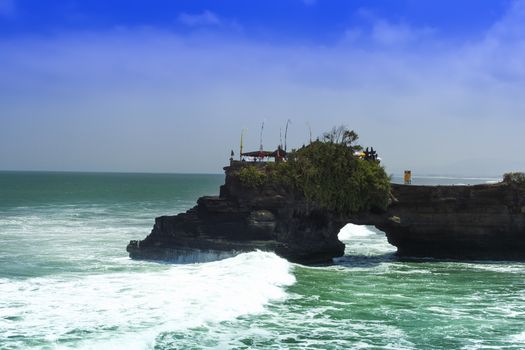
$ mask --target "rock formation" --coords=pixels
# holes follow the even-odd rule
[[[393,185],[392,191],[396,199],[389,207],[384,222],[373,222],[377,227],[385,232],[390,243],[398,248],[398,254],[402,256],[422,256],[440,258],[473,259],[525,259],[525,188],[509,182],[470,186],[415,186]]]
[[[218,197],[200,197],[195,208],[174,216],[157,217],[152,232],[143,241],[131,241],[126,249],[132,258],[172,260],[199,252],[204,252],[219,256],[258,249],[275,252],[290,261],[308,264],[328,262],[333,258],[344,254],[344,244],[337,239],[338,232],[347,223],[373,225],[385,232],[389,242],[398,248],[398,254],[402,256],[416,256],[477,259],[525,259],[525,188],[506,182],[488,185],[464,186],[418,186],[392,185],[392,201],[386,211],[361,213],[347,217],[341,217],[308,201],[300,194],[275,184],[254,188],[243,186],[236,174],[243,163],[234,162],[225,169],[226,179]]]

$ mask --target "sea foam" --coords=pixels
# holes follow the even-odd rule
[[[343,227],[340,231],[338,235],[339,240],[344,241],[350,240],[355,237],[365,237],[370,236],[378,234],[372,230],[369,226],[361,225],[357,225],[349,223]]]
[[[18,338],[33,339],[32,343],[41,345],[35,347],[76,348],[112,348],[116,338],[132,339],[140,333],[140,348],[148,347],[161,331],[195,327],[208,323],[233,319],[241,315],[262,312],[269,301],[286,298],[285,287],[295,282],[291,264],[272,253],[254,252],[241,254],[232,258],[205,264],[179,265],[166,265],[163,270],[152,272],[141,272],[119,273],[79,276],[41,277],[18,281],[1,280],[0,293],[3,297],[0,303],[0,343]]]

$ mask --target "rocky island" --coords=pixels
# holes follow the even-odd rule
[[[344,169],[338,160],[330,159],[334,164],[322,168],[340,183],[331,186],[326,173],[305,172],[304,158],[312,165],[312,151],[337,151],[338,156],[344,148],[353,155],[355,138],[348,142],[318,141],[297,152],[291,163],[300,164],[301,173],[288,172],[287,176],[300,182],[291,183],[279,177],[280,169],[274,163],[234,161],[224,168],[226,177],[219,196],[199,198],[195,207],[179,215],[158,217],[150,234],[143,240],[130,242],[126,249],[132,258],[162,260],[172,260],[199,252],[211,253],[220,256],[255,250],[271,251],[291,261],[306,264],[324,263],[343,255],[345,246],[338,238],[339,231],[345,224],[373,225],[385,233],[389,243],[397,247],[398,255],[405,256],[464,259],[525,259],[525,182],[523,174],[508,174],[501,183],[469,186],[425,186],[386,184],[384,170],[378,165],[343,154],[343,161],[350,161]],[[311,191],[299,185],[305,177],[310,179]],[[354,179],[357,175],[365,184]],[[347,170],[337,174],[339,168]],[[321,182],[314,182],[317,175]],[[324,194],[331,191],[331,197]]]

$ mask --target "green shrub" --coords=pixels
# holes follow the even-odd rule
[[[354,148],[342,143],[316,141],[294,153],[289,160],[289,171],[295,184],[309,200],[316,202],[324,207],[342,214],[351,214],[372,209],[384,209],[388,206],[390,194],[390,179],[378,162],[359,159],[354,156]]]
[[[384,209],[388,206],[390,195],[390,179],[381,165],[375,161],[368,161],[357,158],[354,154],[355,150],[362,149],[359,145],[354,144],[358,137],[355,132],[339,127],[324,135],[323,141],[316,141],[298,150],[288,153],[288,162],[268,163],[264,168],[258,168],[252,165],[248,165],[240,170],[239,175],[241,182],[245,185],[252,188],[270,184],[291,188],[302,193],[308,200],[316,203],[322,207],[332,210],[342,215],[347,215],[373,209]]]
[[[239,172],[239,178],[243,185],[253,188],[260,187],[267,182],[267,177],[265,172],[263,168],[258,168],[253,165],[249,165],[242,168]]]
[[[512,173],[507,173],[503,175],[503,180],[505,183],[514,184],[525,187],[525,173],[521,172],[514,172]]]

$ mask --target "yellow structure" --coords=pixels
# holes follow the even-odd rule
[[[411,184],[411,179],[412,175],[410,170],[405,170],[404,173],[404,184],[407,185]]]

